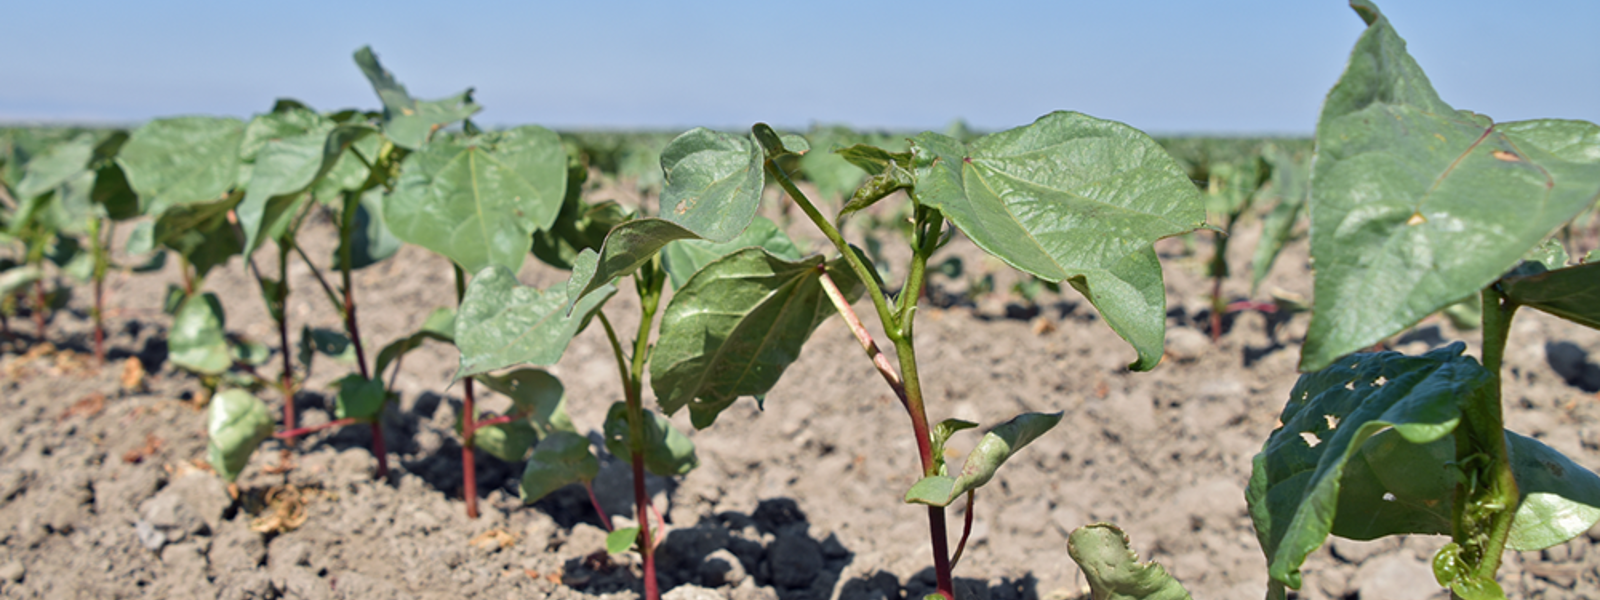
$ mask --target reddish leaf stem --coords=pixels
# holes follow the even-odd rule
[[[906,392],[898,374],[878,347],[875,341],[836,284],[827,273],[825,265],[819,265],[820,282],[825,292],[880,374],[894,391],[903,405],[907,405]]]
[[[355,417],[349,417],[321,424],[283,431],[273,434],[273,438],[287,440],[311,434],[322,430],[359,423],[362,419]]]
[[[970,534],[974,520],[974,514],[975,490],[969,490],[967,493],[967,504],[962,534],[954,554],[951,559],[951,566],[952,570],[959,562],[962,556]]]
[[[468,518],[476,519],[479,515],[476,493],[476,480],[473,435],[477,427],[474,422],[475,404],[473,379],[467,378],[465,382],[465,388],[463,404],[463,437],[462,446],[463,492]]]
[[[644,563],[644,573],[645,599],[650,600],[659,600],[660,596],[653,553],[654,545],[648,517],[649,507],[649,499],[646,490],[643,452],[634,451],[631,456],[633,471],[633,483],[637,516],[640,529],[639,545]]]
[[[603,525],[608,532],[615,531],[611,519],[598,500],[594,490],[592,481],[585,481],[583,484],[585,488],[592,505]]]

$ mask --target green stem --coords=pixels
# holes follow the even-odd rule
[[[885,294],[877,282],[876,271],[861,261],[860,257],[853,251],[837,229],[820,212],[815,206],[798,188],[785,172],[773,160],[769,159],[764,162],[766,170],[824,234],[842,255],[855,273],[867,288],[867,294],[873,303],[890,339],[895,340],[902,337],[898,319],[889,304]]]
[[[474,423],[476,415],[474,379],[468,376],[464,382],[462,444],[463,493],[468,518],[476,519],[479,515],[476,491],[475,447],[474,436],[478,425]],[[466,276],[463,269],[457,264],[452,263],[458,302],[458,307],[464,298],[466,287]]]
[[[1512,320],[1518,306],[1491,286],[1482,291],[1483,339],[1482,363],[1492,377],[1483,390],[1467,397],[1463,406],[1462,422],[1455,430],[1457,466],[1463,470],[1463,481],[1457,485],[1454,499],[1452,537],[1460,549],[1460,559],[1467,567],[1470,579],[1492,582],[1498,569],[1519,500],[1517,485],[1512,473],[1505,441],[1502,408],[1502,363]]]
[[[645,600],[659,600],[660,596],[653,551],[655,547],[649,522],[650,500],[646,489],[644,461],[645,417],[642,399],[642,379],[650,351],[649,334],[658,307],[666,277],[658,253],[633,276],[641,305],[641,317],[630,367],[625,383],[630,435],[633,445],[630,453],[637,518],[640,529],[638,541],[643,560]],[[622,359],[619,345],[616,350],[618,359]],[[608,335],[615,337],[607,323]]]

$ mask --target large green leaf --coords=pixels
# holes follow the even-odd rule
[[[230,118],[196,117],[181,117],[154,120],[135,130],[116,158],[131,185],[138,194],[142,213],[157,216],[173,206],[216,200],[236,185],[241,164],[240,149],[245,127],[243,122]]]
[[[424,145],[431,133],[437,128],[469,117],[482,109],[471,100],[471,88],[455,96],[433,101],[421,101],[413,99],[391,73],[382,67],[370,47],[364,46],[356,51],[354,59],[376,91],[384,105],[384,133],[398,146],[414,150]]]
[[[211,202],[198,202],[173,206],[162,212],[152,228],[151,240],[176,251],[190,261],[200,276],[205,276],[212,268],[224,264],[233,256],[240,253],[242,249],[240,241],[227,217],[228,213],[239,203],[240,195],[235,194],[226,198]]]
[[[1328,95],[1319,121],[1311,191],[1312,255],[1315,262],[1314,313],[1302,352],[1301,370],[1318,370],[1340,356],[1374,344],[1492,283],[1555,229],[1595,202],[1600,186],[1600,126],[1585,122],[1548,120],[1495,124],[1484,116],[1456,110],[1440,99],[1392,26],[1371,3],[1360,0],[1351,3],[1369,26],[1356,45],[1344,75]]]
[[[1107,322],[1140,352],[1132,368],[1145,371],[1159,362],[1164,335],[1165,303],[1160,270],[1150,246],[1156,240],[1194,230],[1203,224],[1204,214],[1196,188],[1173,159],[1144,133],[1125,125],[1070,112],[1056,112],[1024,127],[982,137],[967,145],[946,136],[926,132],[913,139],[917,180],[913,195],[922,204],[937,208],[979,246],[1016,268],[1052,282],[1071,281],[1103,314],[1110,310],[1122,312],[1121,318]],[[1097,290],[1103,286],[1121,288],[1104,298]]]
[[[223,325],[225,321],[225,313],[218,297],[210,292],[186,298],[175,315],[173,325],[168,336],[168,358],[175,365],[194,372],[213,375],[226,371],[231,365],[231,359]]]
[[[554,491],[569,484],[590,482],[598,475],[599,462],[591,451],[588,439],[573,432],[556,431],[540,441],[526,465],[519,486],[522,500],[526,503],[532,503]]]
[[[272,434],[274,421],[265,404],[247,391],[229,388],[214,395],[207,409],[207,458],[213,469],[227,481],[234,481],[248,463],[251,455],[260,443]]]
[[[445,255],[471,273],[492,265],[502,265],[514,271],[519,268],[531,248],[533,232],[550,227],[560,210],[566,187],[566,156],[555,133],[533,125],[507,131],[427,144],[406,158],[395,190],[384,206],[384,217],[396,237]]]
[[[1501,283],[1501,289],[1511,301],[1555,315],[1592,328],[1600,328],[1600,263],[1590,263],[1522,276],[1506,277]]]
[[[244,141],[241,145],[241,156],[251,168],[244,198],[237,208],[239,223],[245,234],[244,250],[246,254],[253,252],[265,238],[274,238],[283,234],[299,205],[307,199],[302,192],[308,189],[323,170],[325,143],[336,124],[309,109],[298,108],[256,116],[246,127]]]
[[[1088,582],[1093,600],[1187,600],[1192,597],[1161,565],[1154,563],[1139,563],[1137,554],[1131,549],[1127,535],[1114,525],[1099,523],[1078,528],[1068,536],[1068,554],[1081,567]]]
[[[691,276],[706,264],[740,249],[751,247],[765,248],[772,256],[791,261],[800,260],[802,254],[789,237],[767,218],[758,216],[738,237],[726,242],[688,239],[670,243],[663,248],[664,267],[672,280],[673,286],[681,288]]]
[[[1584,533],[1600,521],[1600,476],[1533,438],[1506,431],[1507,448],[1521,498],[1507,541],[1507,548],[1518,551],[1542,550],[1565,542]]]
[[[42,194],[64,185],[71,178],[81,173],[88,167],[100,137],[92,133],[85,132],[66,142],[54,145],[28,162],[24,171],[24,176],[14,191],[17,198],[28,198]]]
[[[926,477],[914,484],[905,495],[905,502],[941,507],[946,506],[962,495],[988,483],[1002,464],[1023,447],[1055,426],[1062,419],[1062,412],[1050,413],[1027,413],[1017,416],[987,432],[969,454],[959,474],[954,477],[942,474]]]
[[[455,341],[462,354],[457,377],[463,377],[520,364],[543,366],[553,365],[560,359],[572,337],[579,332],[591,316],[617,289],[608,284],[580,297],[577,302],[568,304],[566,287],[572,283],[554,285],[547,290],[521,285],[512,270],[496,265],[478,272],[468,285],[455,322]]]
[[[1484,393],[1492,375],[1470,357],[1461,356],[1466,346],[1458,342],[1416,358],[1393,352],[1351,355],[1320,371],[1302,375],[1290,393],[1290,399],[1279,419],[1284,425],[1273,433],[1255,459],[1247,499],[1272,580],[1296,589],[1301,585],[1299,568],[1307,555],[1321,545],[1329,533],[1364,540],[1397,533],[1449,533],[1450,507],[1439,500],[1440,490],[1454,486],[1456,472],[1442,466],[1455,457],[1453,448],[1428,447],[1454,430],[1460,418],[1460,405],[1468,395]]]
[[[567,288],[568,300],[574,302],[579,298],[630,274],[649,261],[663,248],[673,241],[701,239],[699,235],[673,222],[655,218],[645,218],[628,221],[610,230],[600,251],[584,250],[572,262],[572,285]]]
[[[764,180],[764,156],[760,146],[747,136],[736,136],[698,128],[678,136],[661,151],[661,165],[666,183],[660,202],[662,217],[678,224],[704,238],[716,241],[730,241],[747,227],[759,206]]]
[[[699,464],[692,441],[684,434],[673,427],[667,419],[647,409],[642,410],[644,439],[636,444],[632,438],[631,429],[627,419],[628,411],[626,403],[617,401],[609,408],[604,425],[605,443],[607,450],[617,457],[629,457],[634,449],[642,451],[645,468],[652,473],[666,477],[685,475]]]
[[[746,248],[705,265],[679,289],[663,315],[658,340],[651,359],[651,383],[663,411],[671,415],[688,404],[695,427],[704,428],[739,397],[765,394],[776,384],[786,367],[796,360],[804,344],[818,325],[835,311],[820,283],[824,258],[817,256],[795,262],[775,257],[762,248]],[[859,297],[861,287],[843,261],[837,261],[827,266],[837,284],[851,297]]]
[[[325,171],[312,186],[312,195],[319,203],[334,204],[345,191],[360,191],[367,181],[371,172],[366,163],[378,159],[383,146],[383,138],[377,134],[377,129],[363,123],[340,124],[330,134],[327,144],[324,148],[323,165]]]

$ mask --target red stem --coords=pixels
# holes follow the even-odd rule
[[[363,420],[355,417],[348,417],[326,423],[279,432],[274,434],[273,437],[279,439],[292,439],[303,436],[323,430],[348,425],[355,424]]]
[[[652,541],[648,515],[649,509],[649,499],[646,492],[644,461],[642,452],[634,451],[631,456],[633,471],[633,480],[637,517],[640,528],[639,544],[644,563],[645,600],[661,600],[657,581],[653,553],[654,545]]]
[[[614,527],[610,518],[598,500],[593,487],[592,481],[585,481],[584,486],[593,507],[605,528],[609,532],[614,531]]]
[[[43,281],[35,281],[35,305],[36,309],[33,316],[36,325],[38,338],[41,343],[46,339],[46,316],[47,304]]]
[[[952,570],[949,555],[947,533],[944,508],[929,505],[928,509],[931,540],[933,547],[934,566],[937,578],[938,593],[942,595],[948,600],[954,600]]]
[[[951,560],[951,566],[952,570],[958,563],[964,552],[972,527],[974,520],[974,514],[975,490],[969,490],[967,493],[967,506],[964,520],[963,531],[955,552]]]
[[[475,458],[474,453],[473,434],[477,427],[474,423],[475,404],[474,391],[474,381],[468,377],[465,381],[462,453],[463,477],[463,492],[466,505],[466,513],[469,518],[476,519],[479,515],[476,493]]]
[[[474,432],[492,426],[509,423],[515,419],[512,415],[503,415],[482,420],[475,421],[472,430]]]

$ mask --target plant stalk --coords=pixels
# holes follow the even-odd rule
[[[108,269],[109,261],[106,249],[114,230],[114,224],[106,229],[106,239],[102,240],[100,234],[102,223],[100,218],[90,218],[89,233],[93,263],[93,285],[94,303],[92,313],[94,332],[94,347],[96,366],[103,366],[105,362],[105,334],[103,314],[104,302],[104,282]]]
[[[1456,464],[1464,471],[1462,479],[1456,486],[1453,510],[1452,538],[1472,580],[1493,581],[1501,561],[1506,542],[1519,500],[1518,488],[1512,473],[1505,441],[1502,407],[1502,363],[1512,320],[1518,306],[1491,286],[1482,291],[1483,365],[1491,375],[1488,386],[1465,398],[1462,421],[1455,430]]]
[[[593,507],[607,532],[612,532],[614,529],[611,519],[602,506],[595,494],[592,481],[585,481],[583,484]]]
[[[347,332],[355,351],[359,372],[363,379],[371,380],[371,374],[366,360],[358,323],[357,308],[353,293],[351,243],[355,221],[355,209],[360,196],[347,192],[344,197],[340,231],[341,242],[339,247],[341,279],[343,296],[343,312]],[[388,469],[382,426],[383,405],[381,405],[372,422],[373,450],[377,460],[376,478],[387,479]]]
[[[475,400],[474,379],[469,377],[464,380],[462,445],[463,498],[466,505],[466,513],[469,518],[476,519],[479,515],[477,497],[474,436],[477,426],[474,422],[476,409]],[[466,276],[461,266],[452,263],[459,306],[464,297],[466,288]]]
[[[642,379],[650,351],[649,335],[658,307],[666,277],[657,254],[636,273],[634,279],[641,305],[641,319],[634,343],[634,350],[625,387],[630,433],[633,446],[630,453],[633,475],[633,483],[636,514],[640,529],[638,542],[644,565],[645,600],[660,600],[653,550],[655,546],[649,521],[650,500],[646,488],[643,448],[645,437],[645,417],[642,399]]]
[[[355,417],[348,417],[317,425],[287,430],[273,434],[274,438],[282,440],[290,440],[326,429],[334,428],[359,423],[362,419]]]

